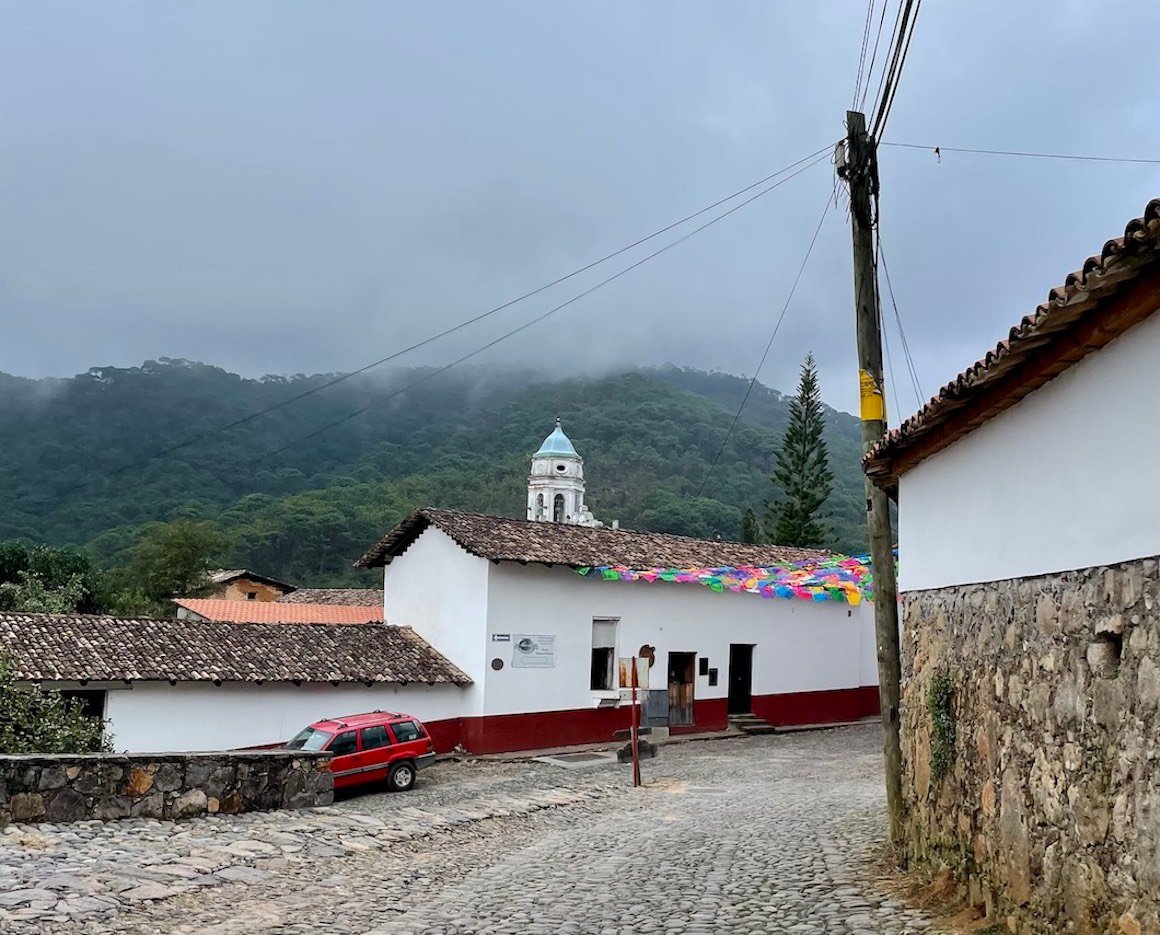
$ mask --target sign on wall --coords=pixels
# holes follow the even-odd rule
[[[649,660],[645,657],[621,657],[618,661],[618,683],[620,689],[632,689],[632,669],[636,668],[638,689],[647,690],[649,686]]]
[[[555,635],[538,635],[514,634],[512,638],[513,646],[512,667],[537,668],[555,668]]]

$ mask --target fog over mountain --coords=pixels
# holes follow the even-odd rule
[[[165,356],[206,360],[246,375],[350,370],[550,281],[840,138],[853,89],[866,6],[842,0],[813,3],[510,2],[440,5],[278,2],[6,4],[0,43],[0,371],[59,376]],[[1160,191],[1160,167],[882,149],[882,224],[885,250],[921,382],[928,393],[979,355]],[[1106,7],[1077,0],[924,5],[887,135],[893,141],[1013,150],[1148,157],[1160,152],[1160,58],[1146,53],[1146,38],[1160,34],[1160,6],[1137,1]],[[575,374],[664,362],[752,375],[834,181],[825,161],[703,233],[476,359]],[[816,354],[828,402],[849,411],[855,403],[849,232],[843,204],[831,211],[761,379],[786,392],[805,352]],[[406,365],[443,364],[524,323],[656,248],[651,243],[406,358]],[[902,375],[899,336],[891,334],[898,387],[891,418],[917,404]]]

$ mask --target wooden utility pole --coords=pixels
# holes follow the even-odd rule
[[[853,245],[855,303],[860,395],[860,413],[864,454],[885,435],[886,425],[882,340],[873,236],[878,189],[876,141],[867,134],[864,114],[848,110],[844,163],[839,159],[839,173],[849,184]],[[897,590],[893,544],[887,493],[865,477],[867,516],[875,598],[874,603],[881,717],[884,730],[885,775],[891,839],[897,846],[902,840],[901,756],[899,712],[901,672]]]

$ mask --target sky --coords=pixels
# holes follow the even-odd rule
[[[852,101],[866,2],[512,2],[416,4],[369,2],[19,2],[0,6],[0,371],[40,378],[171,356],[201,360],[247,375],[344,371],[359,367],[547,283],[838,140]],[[827,159],[671,250],[473,359],[476,364],[533,366],[568,375],[663,362],[752,376],[776,320],[786,314],[759,379],[788,392],[807,351],[818,360],[824,397],[838,409],[857,407],[850,234],[845,204],[831,205],[793,300],[786,299],[835,182]],[[1160,166],[1023,159],[882,147],[881,239],[921,389],[926,396],[979,357],[1160,191]],[[885,140],[930,145],[1153,158],[1160,155],[1160,59],[1146,40],[1160,34],[1160,5],[1142,0],[1098,4],[1074,0],[949,0],[923,4]],[[713,213],[397,361],[402,364],[447,364],[551,309],[712,217]],[[891,423],[917,408],[888,305]]]

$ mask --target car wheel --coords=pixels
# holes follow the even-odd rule
[[[388,786],[390,790],[400,792],[409,790],[414,786],[416,778],[416,771],[414,765],[409,762],[400,762],[392,766],[388,775]]]

